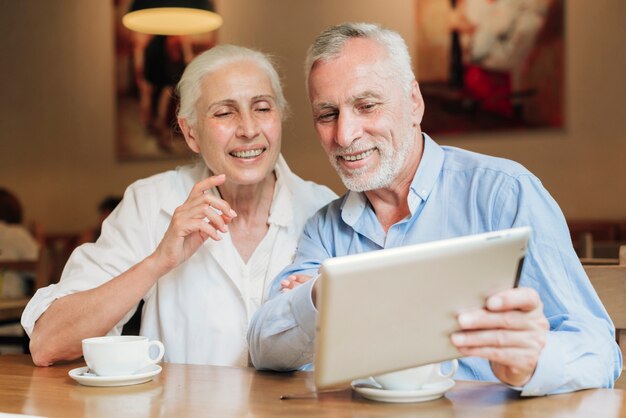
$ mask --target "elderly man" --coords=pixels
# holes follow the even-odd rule
[[[407,47],[399,34],[374,25],[361,23],[336,26],[323,32],[309,49],[306,68],[315,128],[324,149],[350,192],[319,211],[305,226],[294,262],[275,279],[272,298],[256,313],[248,333],[253,364],[260,369],[293,370],[312,362],[315,322],[315,280],[305,281],[304,276],[316,276],[320,263],[327,258],[519,226],[531,226],[534,231],[519,287],[490,296],[484,308],[458,316],[459,331],[450,338],[463,355],[456,379],[499,380],[529,395],[565,392],[584,388],[612,386],[621,368],[621,355],[614,339],[614,328],[574,253],[563,215],[540,181],[523,167],[514,162],[438,145],[419,128],[425,107],[413,73]],[[303,282],[291,291],[280,293],[281,289]]]

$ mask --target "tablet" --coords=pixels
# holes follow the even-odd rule
[[[462,356],[449,340],[450,334],[457,329],[456,316],[464,310],[482,307],[487,297],[496,292],[516,286],[519,279],[531,229],[526,227],[499,231],[334,258],[324,261],[321,266],[316,304],[318,310],[314,365],[315,383],[318,388],[325,388],[349,382],[355,379],[430,363],[448,360]]]

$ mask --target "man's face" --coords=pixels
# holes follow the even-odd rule
[[[386,50],[376,42],[368,39],[355,38],[347,41],[339,55],[331,60],[318,62],[314,65],[309,78],[309,97],[311,102],[315,128],[332,164],[349,190],[362,191],[392,187],[405,170],[419,157],[416,138],[420,133],[419,125],[423,114],[423,102],[416,83],[408,93],[388,63]]]

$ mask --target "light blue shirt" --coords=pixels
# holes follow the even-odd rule
[[[293,264],[287,267],[274,281],[270,300],[254,315],[248,334],[253,364],[259,369],[292,370],[302,368],[313,360],[316,311],[311,299],[312,280],[287,293],[280,293],[280,281],[294,272],[316,276],[321,262],[327,258],[522,226],[531,226],[533,231],[519,286],[534,288],[541,297],[550,331],[533,377],[522,389],[522,395],[530,396],[566,392],[593,387],[612,387],[621,370],[621,353],[615,341],[613,325],[585,273],[573,248],[564,217],[557,204],[534,175],[517,163],[446,146],[441,147],[424,134],[424,153],[411,185],[408,197],[410,216],[394,225],[385,233],[364,193],[350,192],[326,206],[307,222]],[[497,381],[487,361],[476,357],[462,358],[455,379]]]

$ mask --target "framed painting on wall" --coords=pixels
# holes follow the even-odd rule
[[[188,148],[177,124],[175,115],[177,103],[175,96],[175,87],[185,67],[195,56],[217,44],[217,31],[196,35],[175,36],[149,35],[131,31],[122,25],[122,18],[131,5],[132,0],[113,0],[115,15],[115,63],[117,134],[116,152],[118,160],[129,160],[183,158],[189,157],[192,153]]]
[[[460,134],[476,132],[563,127],[564,49],[564,0],[416,0],[417,40],[416,73],[427,108],[422,125],[426,132]]]

